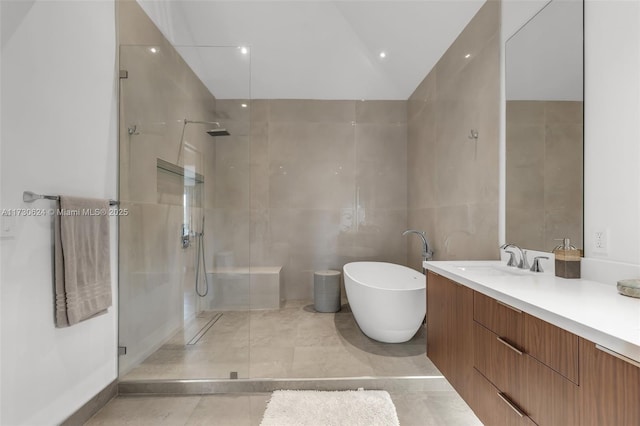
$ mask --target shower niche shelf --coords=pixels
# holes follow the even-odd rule
[[[204,183],[204,176],[191,170],[185,168],[169,162],[158,158],[157,161],[157,169],[163,171],[171,173],[185,178],[185,181],[193,181],[193,183]]]
[[[159,204],[165,204],[181,206],[185,206],[185,202],[190,207],[202,207],[202,185],[204,182],[204,176],[196,172],[192,169],[182,167],[158,158],[157,161],[157,200]]]

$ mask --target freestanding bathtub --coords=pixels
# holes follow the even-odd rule
[[[414,270],[400,265],[380,262],[353,262],[345,265],[343,269],[346,293],[352,311],[357,323],[362,331],[369,337],[380,342],[397,343],[408,341],[413,337],[421,325],[426,311],[426,282],[425,275]]]

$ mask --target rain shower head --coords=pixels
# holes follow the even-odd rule
[[[224,128],[217,128],[215,129],[207,130],[207,132],[210,136],[214,137],[219,136],[227,136],[231,134]]]
[[[221,126],[219,122],[209,121],[202,121],[190,120],[184,119],[184,125],[189,124],[212,124],[218,127],[206,131],[209,135],[214,137],[219,136],[227,136],[231,134],[225,129]]]
[[[187,124],[201,124],[214,125],[217,127],[206,132],[211,136],[226,136],[231,134],[225,129],[221,126],[219,122],[209,121],[189,120],[185,118],[183,120],[182,132],[180,137],[180,141],[176,163],[179,164],[182,153],[184,144],[184,137]],[[129,135],[135,134],[137,129],[134,127],[129,129]]]

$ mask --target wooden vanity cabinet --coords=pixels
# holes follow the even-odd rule
[[[636,426],[640,425],[640,365],[630,360],[624,360],[619,357],[614,356],[597,347],[594,343],[584,339],[580,339],[580,362],[582,425],[597,425]]]
[[[473,290],[437,274],[429,271],[427,278],[427,355],[455,389],[465,400],[469,400],[472,396],[473,338]]]
[[[640,426],[640,364],[577,336],[565,330],[430,271],[427,277],[427,355],[471,407],[485,425],[592,426]]]

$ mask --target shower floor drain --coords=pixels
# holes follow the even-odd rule
[[[217,321],[221,318],[223,314],[222,313],[218,313],[212,317],[200,330],[188,343],[187,341],[187,345],[193,345],[197,344],[200,339],[206,334]]]

